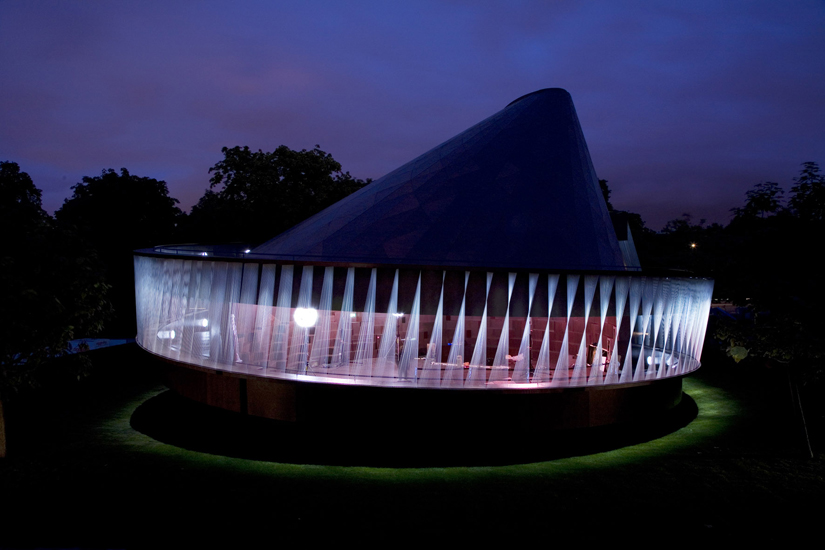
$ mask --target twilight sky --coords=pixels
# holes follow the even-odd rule
[[[269,1],[54,2],[2,0],[0,10],[0,159],[17,162],[43,192],[44,208],[53,213],[83,176],[126,167],[133,174],[166,180],[171,193],[187,212],[208,186],[208,169],[222,158],[220,147],[240,145],[270,151],[282,144],[298,150],[319,144],[357,178],[377,178],[492,114],[522,95],[545,87],[561,87],[571,92],[598,176],[609,180],[615,207],[639,212],[653,230],[685,212],[712,222],[727,223],[730,208],[742,205],[745,191],[761,181],[779,181],[788,191],[803,161],[825,162],[825,1],[531,1],[485,2],[468,0],[399,2]]]

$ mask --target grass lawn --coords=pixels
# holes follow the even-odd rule
[[[542,543],[631,540],[647,545],[688,542],[786,542],[819,534],[818,523],[823,511],[825,461],[821,452],[808,460],[799,426],[792,413],[785,377],[740,380],[726,364],[709,364],[683,384],[689,398],[679,414],[655,429],[606,434],[604,443],[571,444],[561,449],[539,443],[512,451],[496,433],[481,441],[414,441],[404,445],[403,426],[396,435],[354,434],[297,434],[288,429],[241,422],[232,415],[215,414],[178,400],[155,379],[149,358],[132,345],[95,352],[96,376],[58,395],[44,391],[9,409],[9,457],[0,461],[0,546],[65,546],[110,547],[182,545],[190,541],[209,546],[230,540],[259,541],[275,546],[287,535],[304,537],[371,538],[396,530],[405,538],[384,539],[387,544],[448,532],[463,539],[496,534],[520,538],[540,532]],[[410,458],[404,467],[390,467],[399,452]],[[362,451],[347,449],[355,441]]]

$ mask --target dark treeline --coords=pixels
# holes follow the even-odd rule
[[[786,201],[783,187],[775,182],[758,183],[746,194],[744,206],[731,209],[734,218],[725,226],[714,224],[706,225],[703,219],[695,223],[689,214],[668,223],[661,232],[634,227],[634,235],[643,267],[666,267],[686,270],[697,275],[711,277],[715,280],[714,297],[716,301],[730,302],[742,308],[736,319],[723,317],[711,319],[710,333],[735,360],[746,359],[744,366],[785,367],[807,378],[820,376],[825,336],[825,322],[821,313],[824,300],[820,288],[821,275],[818,271],[823,250],[822,238],[825,234],[825,180],[816,162],[805,162],[798,177],[793,178]]]
[[[99,333],[111,318],[112,308],[108,294],[109,288],[100,262],[92,246],[72,227],[60,224],[41,208],[41,194],[27,174],[20,171],[16,163],[4,162],[0,164],[0,234],[3,240],[0,255],[0,365],[0,424],[2,420],[2,396],[31,384],[38,378],[40,368],[65,350],[70,340],[76,337]],[[72,365],[80,376],[88,365],[84,357],[75,357]]]
[[[663,230],[655,232],[645,228],[637,216],[633,233],[643,267],[681,269],[697,275],[715,279],[714,300],[741,306],[735,318],[723,315],[712,317],[709,329],[711,344],[716,344],[744,368],[781,368],[793,373],[802,384],[816,382],[822,375],[822,360],[825,343],[825,322],[820,312],[825,301],[819,289],[818,257],[823,253],[822,237],[825,233],[825,181],[816,162],[804,162],[799,175],[792,180],[787,192],[776,182],[759,183],[746,193],[744,205],[731,209],[733,218],[726,226],[696,221],[688,214],[667,223]]]
[[[131,174],[126,168],[103,170],[100,175],[83,177],[52,218],[42,209],[41,192],[15,162],[0,162],[0,228],[3,238],[0,301],[3,337],[0,352],[0,396],[37,383],[39,367],[64,354],[71,339],[89,337],[128,338],[136,333],[132,250],[165,243],[198,242],[256,244],[274,236],[369,183],[352,177],[327,153],[319,149],[295,151],[281,145],[274,152],[250,151],[248,147],[223,148],[224,158],[210,169],[210,186],[188,216],[178,208],[178,200],[169,196],[167,182]],[[82,377],[90,363],[83,355],[72,357],[73,372]]]
[[[71,338],[96,336],[125,337],[135,334],[132,250],[159,244],[188,242],[260,244],[369,183],[354,178],[321,148],[297,151],[281,146],[271,152],[252,151],[247,147],[223,148],[223,158],[210,169],[209,187],[189,214],[182,212],[163,181],[108,169],[97,176],[83,177],[53,218],[41,209],[39,189],[14,162],[2,162],[0,173],[0,221],[3,230],[2,295],[4,336],[2,355],[4,379],[20,375],[10,365],[34,366],[49,356],[58,355]],[[688,214],[669,222],[661,232],[648,229],[639,214],[628,214],[642,266],[680,269],[716,279],[715,296],[746,308],[740,319],[717,323],[712,330],[719,343],[739,360],[747,349],[746,364],[785,365],[806,372],[818,372],[824,333],[818,310],[822,300],[815,284],[821,277],[816,271],[825,221],[825,182],[816,163],[806,162],[787,192],[774,182],[759,183],[746,194],[744,206],[732,209],[733,219],[727,226],[696,221]],[[604,179],[600,183],[610,210],[610,191]]]

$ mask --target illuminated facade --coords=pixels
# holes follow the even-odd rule
[[[302,383],[437,389],[539,391],[553,388],[631,386],[683,375],[698,369],[711,300],[712,280],[650,274],[640,269],[629,234],[619,241],[606,208],[570,96],[564,90],[550,89],[523,96],[496,114],[268,242],[248,251],[207,247],[171,247],[142,250],[135,255],[138,343],[149,352],[200,371]]]
[[[235,372],[318,381],[386,385],[481,388],[500,385],[577,386],[627,383],[689,373],[698,368],[712,288],[707,280],[633,275],[528,273],[318,266],[220,260],[137,256],[136,263],[139,327],[138,342],[150,352],[178,361]]]

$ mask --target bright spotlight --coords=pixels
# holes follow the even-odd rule
[[[300,307],[295,310],[293,317],[296,323],[299,326],[303,328],[308,328],[314,326],[318,317],[318,313],[316,309],[312,308],[300,308]]]

